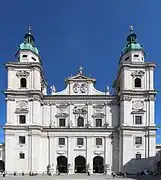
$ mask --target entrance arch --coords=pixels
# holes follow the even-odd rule
[[[67,173],[67,158],[64,156],[59,156],[57,159],[57,168],[58,172],[63,173]]]
[[[104,171],[103,158],[104,157],[98,156],[97,156],[93,158],[93,173],[103,173]]]
[[[4,161],[0,160],[0,170],[2,173],[5,169]]]
[[[86,171],[86,159],[82,156],[77,156],[75,159],[75,173],[85,173]]]

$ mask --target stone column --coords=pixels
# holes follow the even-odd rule
[[[68,142],[66,143],[68,143],[67,146],[67,159],[68,157],[67,162],[68,174],[74,174],[74,159],[73,152],[73,148],[72,148],[74,143],[73,140],[74,142],[74,137],[70,136],[67,137]]]
[[[91,174],[93,174],[93,156],[92,147],[91,149],[92,145],[92,137],[90,136],[88,137],[87,135],[86,140],[86,164],[88,168],[88,172]]]

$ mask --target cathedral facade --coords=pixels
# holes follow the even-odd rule
[[[7,88],[5,92],[7,108],[7,118],[5,126],[5,169],[7,173],[22,172],[27,173],[31,172],[56,174],[57,172],[70,174],[79,173],[104,173],[109,174],[113,171],[118,172],[136,172],[143,167],[152,168],[153,163],[145,163],[145,160],[155,156],[156,152],[156,143],[155,106],[155,98],[156,92],[154,88],[154,75],[155,63],[145,61],[146,57],[143,47],[137,41],[136,35],[131,27],[130,33],[127,38],[127,43],[120,57],[118,72],[113,84],[114,93],[110,94],[108,86],[103,93],[95,88],[96,79],[86,76],[81,66],[75,75],[65,79],[66,87],[63,91],[57,92],[54,86],[51,87],[51,94],[47,93],[48,86],[44,77],[41,58],[38,50],[35,45],[35,41],[30,29],[25,36],[24,42],[20,44],[16,54],[16,61],[6,63],[8,78]]]

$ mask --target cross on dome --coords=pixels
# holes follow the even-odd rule
[[[134,26],[130,25],[129,29],[130,27],[130,33],[133,33],[134,31]]]
[[[30,34],[32,34],[31,31],[31,26],[29,26],[28,29],[28,34],[32,35]]]

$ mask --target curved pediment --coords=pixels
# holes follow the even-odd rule
[[[69,116],[67,113],[59,113],[54,116],[58,118],[61,117],[65,118]]]
[[[109,95],[109,91],[105,90],[107,91],[102,92],[96,89],[95,89],[94,85],[96,81],[96,79],[90,77],[83,74],[83,68],[80,67],[79,70],[79,72],[75,75],[67,78],[65,81],[67,85],[67,86],[63,91],[57,92],[55,86],[53,86],[51,87],[52,93],[52,95]]]
[[[101,119],[105,117],[105,114],[103,113],[95,113],[91,116],[94,118],[101,118]]]

